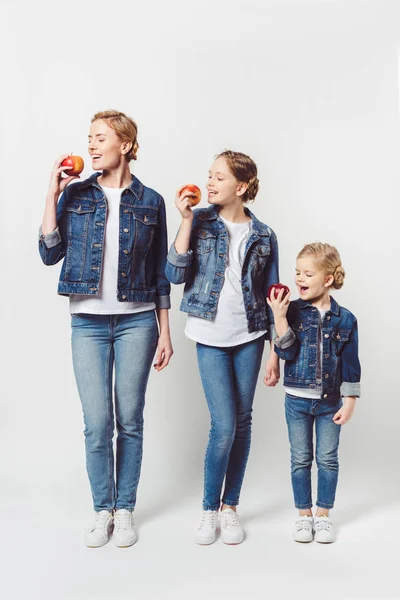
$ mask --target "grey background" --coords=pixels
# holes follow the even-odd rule
[[[1,230],[3,330],[0,461],[3,585],[10,598],[124,598],[136,594],[139,599],[179,597],[262,598],[320,597],[345,598],[400,598],[395,578],[399,519],[397,351],[399,161],[399,70],[400,4],[395,1],[282,1],[122,2],[72,2],[1,2],[2,93],[0,103],[2,187]],[[140,541],[133,549],[121,553],[110,545],[91,554],[83,545],[83,533],[91,518],[91,500],[85,471],[82,415],[72,370],[68,300],[56,295],[59,267],[44,268],[37,253],[37,239],[52,162],[58,155],[69,151],[87,158],[86,141],[91,115],[108,107],[123,110],[138,121],[140,152],[132,171],[144,182],[164,194],[171,243],[181,220],[174,206],[175,189],[186,182],[197,183],[205,193],[206,174],[215,154],[227,148],[249,153],[259,167],[260,192],[251,210],[274,229],[279,239],[281,281],[293,286],[295,256],[304,243],[321,240],[337,246],[347,273],[344,288],[334,294],[338,302],[358,315],[363,389],[353,420],[342,430],[340,479],[335,516],[340,536],[335,546],[296,546],[289,537],[293,515],[282,383],[272,390],[263,386],[261,370],[254,406],[253,442],[240,507],[248,538],[243,546],[229,549],[218,543],[207,549],[195,547],[191,535],[201,506],[203,457],[208,434],[208,414],[198,375],[194,343],[184,337],[185,316],[178,309],[183,287],[173,287],[170,317],[174,355],[168,369],[150,376],[145,415],[145,450],[137,509]]]

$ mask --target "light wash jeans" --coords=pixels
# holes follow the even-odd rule
[[[341,427],[332,421],[334,415],[342,406],[341,400],[335,402],[297,397],[286,394],[285,401],[285,410],[289,436],[291,457],[291,475],[295,504],[297,509],[307,509],[312,507],[311,469],[313,460],[313,431],[315,423],[316,445],[316,460],[318,471],[317,506],[322,508],[333,509],[339,473],[338,450]]]
[[[225,478],[225,484],[222,503],[235,507],[238,503],[250,448],[251,436],[252,406],[266,338],[262,336],[250,342],[230,347],[215,347],[197,343],[198,364],[211,419],[211,426],[205,460],[203,510],[216,510],[220,507],[222,486]]]
[[[151,310],[138,313],[117,315],[99,315],[83,314],[71,315],[73,364],[78,390],[82,404],[85,428],[86,465],[90,483],[95,510],[134,509],[142,459],[143,433],[143,413],[147,383],[158,340],[158,328],[155,312]],[[113,440],[115,423],[117,431],[116,450],[116,482],[114,476],[114,463]],[[113,368],[115,364],[115,368],[113,401]],[[114,418],[114,401],[115,405],[115,422]]]

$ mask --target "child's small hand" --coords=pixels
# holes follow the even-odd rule
[[[275,318],[279,319],[280,318],[285,318],[289,306],[290,300],[290,292],[284,297],[285,290],[282,288],[275,299],[275,288],[273,288],[271,294],[271,300],[267,296],[266,300],[268,304],[272,310],[274,314]]]
[[[337,411],[333,417],[333,421],[338,425],[343,425],[348,422],[351,418],[355,409],[356,397],[346,397],[344,400],[344,405]]]
[[[273,312],[275,317],[285,317],[287,312],[290,301],[290,292],[283,298],[285,289],[281,289],[275,298],[275,288],[273,288],[271,294],[271,299],[267,297],[266,300]]]

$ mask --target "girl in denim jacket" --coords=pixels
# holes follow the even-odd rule
[[[272,340],[273,316],[265,300],[268,287],[279,280],[277,239],[273,231],[254,216],[243,204],[255,198],[258,190],[257,167],[247,155],[227,150],[217,157],[210,169],[207,186],[209,207],[192,211],[188,192],[178,189],[176,205],[182,216],[180,229],[167,257],[166,274],[172,283],[186,283],[180,310],[188,313],[186,335],[196,342],[199,369],[211,419],[211,429],[205,458],[203,511],[195,533],[195,541],[200,544],[212,544],[215,539],[218,512],[221,506],[221,538],[226,544],[239,544],[243,539],[243,530],[236,511],[250,447],[252,405],[264,347],[264,340]],[[276,385],[279,378],[278,361],[271,342],[271,353],[266,368],[266,385]],[[224,479],[225,487],[221,496]]]
[[[361,370],[358,355],[358,337],[357,320],[351,312],[340,306],[329,294],[330,288],[341,289],[345,274],[338,251],[328,244],[314,243],[304,246],[297,258],[295,279],[300,298],[289,303],[290,294],[284,297],[284,289],[275,298],[273,293],[268,303],[274,313],[276,333],[275,348],[278,356],[285,360],[285,408],[291,452],[291,474],[295,505],[299,510],[299,516],[294,525],[294,540],[300,542],[311,542],[314,536],[317,542],[328,543],[334,541],[335,535],[329,516],[329,509],[333,508],[338,478],[338,449],[341,426],[351,418],[360,389]],[[312,515],[311,478],[311,469],[313,458],[313,430],[315,424],[316,459],[318,470],[318,487],[315,516]]]
[[[69,296],[72,328],[72,350],[74,371],[83,411],[85,426],[86,465],[91,487],[95,513],[93,522],[85,536],[86,546],[93,547],[104,546],[112,532],[115,545],[122,547],[133,545],[137,538],[133,515],[141,467],[143,438],[143,414],[147,382],[154,357],[157,350],[155,369],[159,371],[166,367],[172,354],[168,320],[170,286],[164,272],[167,249],[167,235],[164,200],[158,193],[142,184],[130,171],[129,162],[137,159],[137,124],[124,114],[116,111],[105,111],[94,115],[90,128],[88,150],[96,172],[89,179],[68,185],[75,177],[62,177],[64,155],[55,162],[48,192],[44,217],[39,236],[39,250],[44,263],[51,266],[64,258],[57,293]],[[117,428],[115,476],[114,467],[113,438],[115,423]]]

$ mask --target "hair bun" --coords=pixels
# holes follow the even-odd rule
[[[254,200],[259,190],[259,182],[258,178],[255,176],[250,179],[248,183],[248,187],[246,193],[246,200],[251,201],[249,200]]]
[[[342,266],[338,265],[335,270],[333,276],[334,276],[333,287],[336,289],[340,289],[343,285],[344,284],[345,272]]]
[[[136,139],[129,153],[128,154],[128,159],[131,160],[137,160],[137,154],[139,147],[137,140]]]

